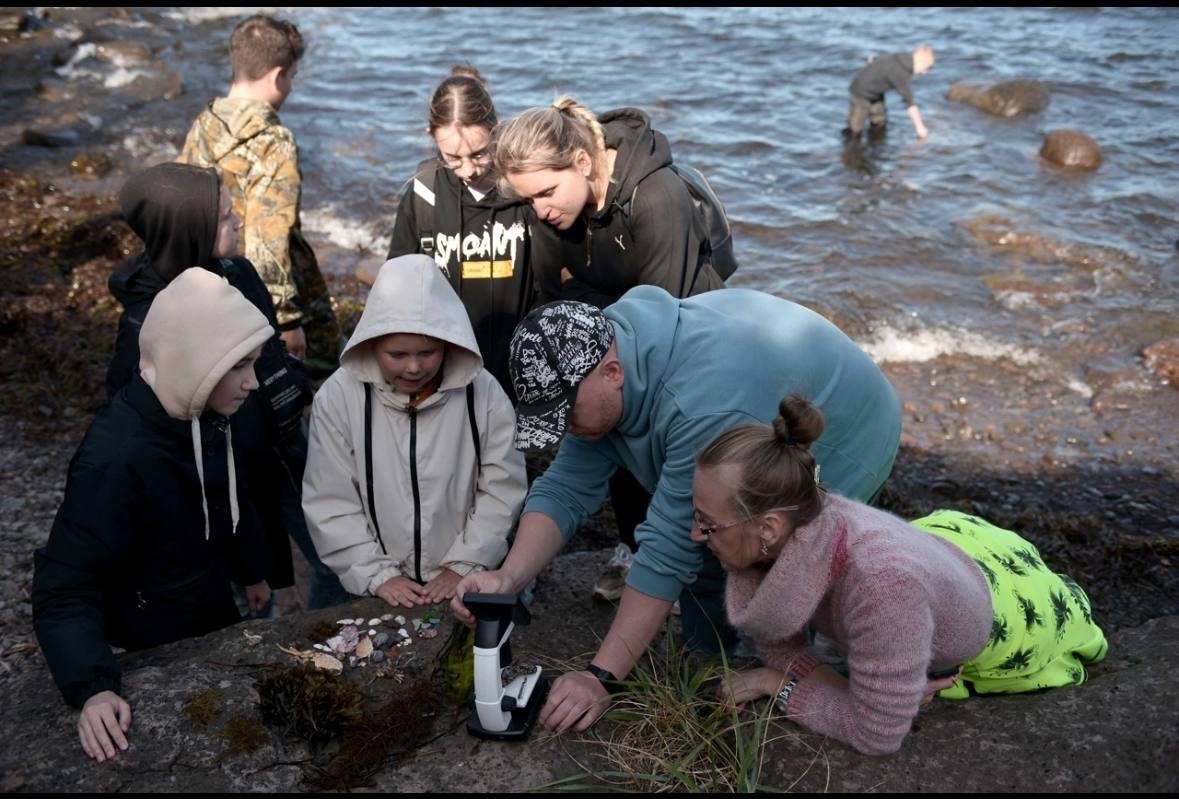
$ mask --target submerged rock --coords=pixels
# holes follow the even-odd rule
[[[22,131],[21,138],[22,143],[26,145],[54,148],[74,145],[79,142],[79,136],[77,132],[72,130],[48,131],[40,131],[32,129],[26,129]]]
[[[1101,149],[1097,142],[1087,135],[1079,131],[1070,129],[1059,129],[1047,132],[1039,153],[1042,158],[1059,166],[1086,169],[1095,169],[1101,165],[1103,159]]]
[[[1179,387],[1179,339],[1168,339],[1156,343],[1145,349],[1143,353],[1147,367],[1163,378],[1169,380],[1174,386]]]
[[[996,116],[1011,117],[1021,114],[1038,112],[1046,108],[1050,100],[1050,93],[1044,84],[1036,80],[1024,80],[1020,79],[1001,82],[988,87],[980,87],[967,83],[956,83],[947,91],[946,98],[953,101],[964,102]]]

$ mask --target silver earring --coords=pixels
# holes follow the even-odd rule
[[[761,556],[768,556],[769,552],[767,545],[764,543],[762,543],[760,548]]]

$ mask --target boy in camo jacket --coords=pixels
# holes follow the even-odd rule
[[[227,96],[213,100],[193,123],[178,161],[217,169],[230,192],[235,213],[244,221],[243,255],[254,264],[273,298],[281,336],[292,354],[305,360],[313,376],[324,378],[337,367],[342,334],[313,251],[304,238],[300,226],[301,175],[296,142],[292,132],[281,124],[276,113],[293,89],[293,83],[305,46],[294,23],[256,14],[237,24],[229,40],[233,82]]]

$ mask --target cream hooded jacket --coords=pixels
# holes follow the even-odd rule
[[[477,569],[497,567],[507,551],[507,536],[513,528],[526,493],[524,456],[513,448],[514,410],[499,383],[484,368],[465,308],[430,256],[407,255],[387,261],[380,271],[356,329],[341,356],[342,367],[319,388],[312,410],[309,449],[303,487],[303,507],[317,552],[351,594],[371,594],[386,581],[400,574],[425,583],[446,567],[463,576]],[[447,342],[440,388],[412,409],[408,397],[385,383],[373,354],[372,341],[392,333],[424,334]],[[372,508],[369,503],[365,434],[366,388],[371,394]],[[472,384],[481,463],[477,459],[467,400],[467,384]]]

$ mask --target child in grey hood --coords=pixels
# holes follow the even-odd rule
[[[341,356],[341,367],[319,389],[312,410],[308,461],[304,476],[303,507],[319,555],[351,593],[378,595],[391,605],[409,607],[451,599],[459,579],[473,571],[497,567],[507,551],[507,538],[514,526],[526,492],[525,460],[513,446],[514,410],[497,380],[485,370],[465,306],[431,257],[417,254],[395,258],[382,265],[356,329]]]

